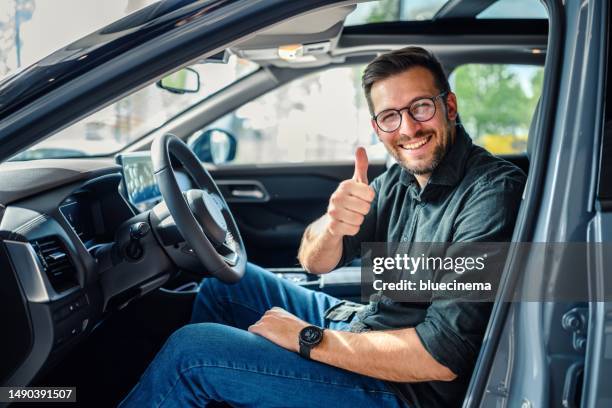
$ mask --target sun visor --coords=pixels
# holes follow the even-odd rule
[[[275,25],[269,28],[240,44],[231,48],[231,51],[240,57],[259,62],[291,64],[310,63],[319,59],[319,56],[327,55],[336,45],[342,31],[344,18],[355,9],[356,5],[348,5],[319,11],[300,16]]]

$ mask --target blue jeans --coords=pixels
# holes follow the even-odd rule
[[[238,284],[226,285],[215,279],[205,279],[194,303],[192,323],[178,330],[171,336],[145,372],[139,382],[122,403],[121,407],[173,407],[206,406],[213,402],[223,402],[240,407],[370,407],[400,407],[405,406],[388,387],[385,382],[306,359],[246,330],[248,326],[259,320],[265,311],[276,305],[313,324],[336,330],[347,330],[348,322],[330,322],[324,318],[325,310],[341,301],[328,295],[303,288],[249,263],[244,276]]]

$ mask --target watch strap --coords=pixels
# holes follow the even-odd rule
[[[300,341],[299,348],[299,353],[301,356],[302,357],[306,359],[310,359],[311,346],[305,344]]]

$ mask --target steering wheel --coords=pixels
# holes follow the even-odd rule
[[[247,259],[245,247],[234,219],[227,204],[210,174],[195,155],[182,140],[171,134],[163,134],[154,140],[151,149],[153,169],[160,191],[179,231],[206,271],[223,282],[230,283],[237,282],[244,275]],[[171,162],[171,158],[177,159],[196,184],[197,188],[182,192],[175,176]]]

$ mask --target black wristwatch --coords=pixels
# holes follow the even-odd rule
[[[299,336],[299,353],[303,358],[310,359],[310,355],[311,349],[318,345],[323,339],[324,329],[313,325],[304,328],[300,331]]]

